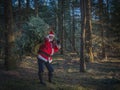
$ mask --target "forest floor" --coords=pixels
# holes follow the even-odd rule
[[[38,75],[37,76],[38,68],[37,61],[36,57],[27,56],[21,61],[16,70],[10,71],[5,71],[2,67],[2,60],[0,60],[0,65],[1,63],[0,70],[0,90],[120,90],[120,60],[118,59],[113,58],[111,59],[99,61],[92,63],[86,63],[86,72],[82,73],[83,72],[79,72],[79,66],[80,68],[79,62],[79,58],[73,54],[74,55],[69,55],[65,56],[59,55],[54,56],[53,65],[55,71],[54,72],[54,76],[53,81],[54,79],[55,84],[52,84],[48,82],[47,78],[47,70],[45,69],[44,75],[44,79],[47,84],[47,86],[43,86],[39,84]]]

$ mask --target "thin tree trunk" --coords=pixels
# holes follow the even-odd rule
[[[4,11],[5,21],[5,30],[6,28],[5,33],[5,42],[6,40],[5,49],[5,66],[7,70],[12,69],[16,67],[16,62],[14,52],[14,42],[15,40],[13,32],[13,21],[12,6],[12,1],[10,0],[4,0],[4,7],[5,13]]]
[[[80,46],[81,44],[80,51],[80,72],[85,72],[86,68],[85,61],[85,36],[86,22],[86,12],[85,14],[86,10],[86,8],[85,10],[86,6],[85,4],[86,0],[81,0],[81,41]]]
[[[18,0],[18,5],[20,11],[21,8],[21,0]]]
[[[35,14],[37,18],[38,16],[38,0],[34,0],[35,6]]]
[[[99,14],[100,20],[101,32],[101,36],[102,48],[102,59],[104,59],[106,55],[105,54],[105,49],[104,36],[104,32],[103,21],[102,16],[103,18],[103,0],[99,0]]]
[[[64,31],[63,28],[64,30],[63,25],[64,18],[63,20],[64,16],[64,11],[63,13],[64,8],[63,3],[64,5],[64,0],[58,0],[58,7],[60,10],[58,17],[59,28],[58,26],[59,34],[60,34],[59,37],[61,41],[61,54],[65,53],[64,52]]]
[[[30,6],[30,0],[25,0],[27,1],[26,6],[26,17],[28,18]]]
[[[61,54],[64,54],[64,0],[62,0],[62,15],[61,22],[62,20],[61,26],[62,24],[61,35],[61,44],[62,42],[61,49],[62,47],[61,51]]]
[[[21,20],[21,0],[18,0],[18,4],[19,12],[19,20]]]
[[[30,4],[30,0],[25,0],[27,1],[26,6],[27,9],[29,9]]]
[[[69,38],[71,49],[73,49],[72,41],[71,36],[72,38],[72,19],[71,15],[72,5],[72,0],[70,0],[70,11],[69,9],[70,13],[69,11],[70,15],[70,24],[69,22],[70,26],[69,24],[70,32],[70,37]]]
[[[109,30],[110,26],[109,28],[110,22],[110,20],[109,15],[110,17],[109,12],[109,0],[106,0],[106,14],[107,20],[106,25],[107,29],[106,27],[106,32],[107,44],[109,42],[110,44],[109,39],[110,35],[109,37],[110,34],[110,28]],[[108,46],[109,45],[105,45],[105,54],[106,52],[105,57],[106,61],[108,58],[107,59],[108,55],[108,52],[112,52],[111,51]]]
[[[75,46],[75,23],[74,10],[74,5],[72,3],[72,38],[71,36],[72,40],[72,43],[73,51],[76,51]]]
[[[89,60],[87,61],[94,62],[93,52],[92,47],[92,29],[91,16],[91,0],[87,0],[86,4],[87,2],[86,9],[87,22],[87,26],[86,29],[87,27],[86,32],[86,50],[88,54],[88,58]]]

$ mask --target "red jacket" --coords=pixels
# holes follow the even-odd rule
[[[41,46],[40,44],[39,50],[43,52],[38,52],[39,56],[38,54],[38,58],[42,59],[42,60],[51,62],[52,61],[52,57],[51,57],[54,53],[58,51],[60,49],[56,46],[58,45],[56,45],[51,42],[50,42],[48,38],[45,38],[45,40],[43,44]],[[46,54],[47,54],[47,55],[46,56]],[[49,55],[49,56],[48,57],[48,55]]]

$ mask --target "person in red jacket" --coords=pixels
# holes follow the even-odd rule
[[[40,44],[38,55],[37,59],[38,57],[38,71],[39,69],[38,74],[40,82],[40,84],[45,85],[46,85],[44,81],[43,82],[43,77],[44,67],[43,69],[44,65],[45,65],[48,71],[48,76],[49,80],[48,78],[49,82],[52,82],[53,72],[54,70],[51,63],[52,61],[52,55],[60,49],[60,45],[55,42],[54,39],[55,36],[53,31],[50,31],[49,35],[45,38],[44,42],[41,46]]]

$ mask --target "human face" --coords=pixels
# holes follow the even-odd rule
[[[55,36],[49,36],[50,41],[53,41],[54,37]]]

